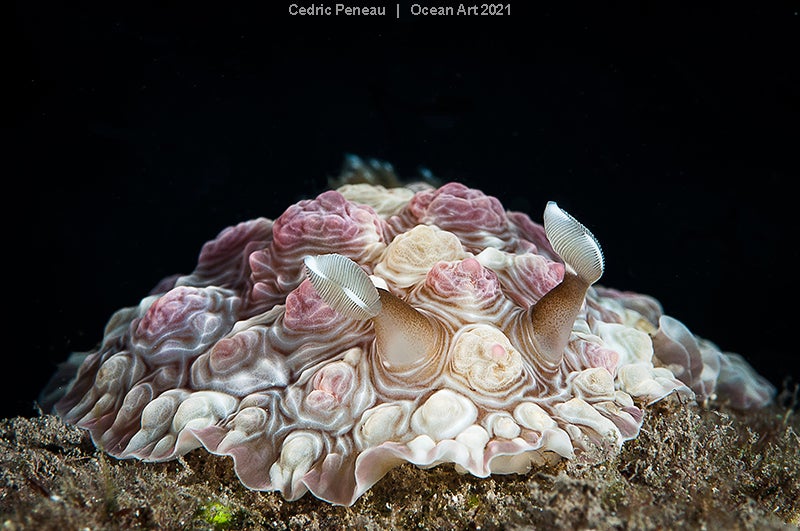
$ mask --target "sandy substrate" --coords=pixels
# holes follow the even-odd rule
[[[351,507],[335,507],[308,494],[298,501],[286,502],[279,494],[251,491],[242,486],[233,473],[230,460],[197,449],[178,461],[158,464],[116,460],[96,450],[82,430],[65,425],[53,416],[0,420],[0,523],[3,529],[71,530],[86,529],[445,529],[794,529],[800,527],[800,418],[794,410],[779,406],[744,415],[718,406],[702,407],[670,400],[647,409],[642,435],[624,445],[621,453],[593,465],[571,460],[527,475],[495,476],[484,479],[457,474],[450,465],[423,471],[407,464],[394,470]]]

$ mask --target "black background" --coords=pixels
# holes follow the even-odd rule
[[[507,208],[526,211],[539,222],[545,201],[553,199],[586,224],[603,243],[608,265],[602,284],[657,296],[666,311],[726,350],[739,351],[779,388],[786,377],[798,380],[796,306],[799,259],[795,191],[798,174],[798,11],[789,4],[710,2],[701,7],[596,7],[566,2],[559,8],[514,0],[510,18],[417,18],[407,15],[411,2],[401,2],[403,16],[382,18],[290,17],[286,1],[256,8],[199,3],[121,8],[112,2],[65,5],[36,2],[16,4],[11,60],[4,76],[19,95],[7,100],[6,246],[6,369],[1,416],[35,414],[31,404],[55,367],[70,351],[92,349],[113,310],[135,304],[165,275],[191,272],[200,246],[226,226],[258,216],[277,217],[291,202],[321,193],[348,153],[390,161],[401,176],[413,176],[422,165],[443,180],[458,180],[499,198]]]

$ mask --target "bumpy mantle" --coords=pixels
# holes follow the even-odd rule
[[[278,490],[289,500],[308,492],[336,504],[350,505],[394,466],[407,461],[423,468],[453,462],[458,470],[483,477],[493,473],[523,473],[546,461],[577,456],[590,444],[616,448],[639,433],[643,405],[676,393],[702,399],[718,395],[737,408],[761,407],[770,401],[775,390],[737,354],[725,353],[666,314],[653,297],[596,286],[604,265],[599,245],[589,230],[551,202],[545,210],[544,226],[520,212],[507,212],[497,199],[455,182],[436,188],[424,184],[388,189],[378,185],[348,184],[291,206],[276,221],[260,218],[229,227],[204,246],[192,274],[164,279],[138,306],[119,310],[110,319],[98,349],[73,355],[49,390],[49,398],[61,395],[54,408],[63,419],[88,430],[95,444],[115,457],[165,461],[202,446],[212,453],[232,456],[239,479],[251,489]]]

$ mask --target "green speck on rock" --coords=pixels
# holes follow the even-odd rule
[[[225,530],[230,528],[236,523],[237,519],[233,510],[229,507],[218,501],[211,501],[200,507],[198,513],[198,517],[211,525],[216,530]]]
[[[473,494],[469,496],[467,500],[467,504],[470,509],[474,509],[476,508],[480,505],[480,501],[479,497],[475,494]]]

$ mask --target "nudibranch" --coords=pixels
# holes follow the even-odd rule
[[[599,446],[612,451],[639,434],[645,406],[673,394],[700,401],[716,397],[737,408],[762,407],[772,399],[775,389],[737,354],[725,353],[667,314],[653,297],[599,286],[605,260],[594,234],[553,202],[547,203],[541,225],[520,212],[506,211],[497,199],[456,182],[392,188],[352,182],[294,204],[275,220],[260,218],[229,227],[203,246],[193,273],[166,278],[136,306],[119,310],[110,318],[100,345],[90,353],[74,353],[51,388],[58,416],[88,431],[95,445],[115,457],[157,461],[171,460],[201,446],[214,454],[231,456],[239,479],[250,489],[279,491],[290,501],[308,492],[333,504],[351,505],[392,468],[406,461],[422,468],[451,462],[459,472],[482,476],[525,472],[544,463],[590,455],[587,449]]]

